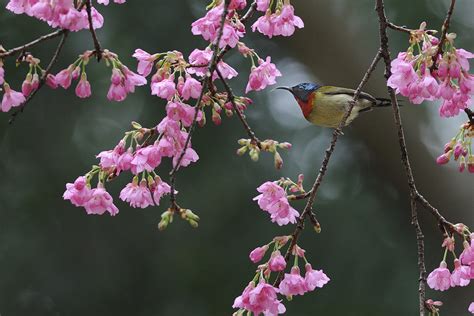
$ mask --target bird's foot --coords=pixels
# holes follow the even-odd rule
[[[338,136],[343,136],[344,134],[342,130],[338,129],[335,130],[335,131]]]

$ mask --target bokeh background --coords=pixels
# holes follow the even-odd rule
[[[133,119],[147,126],[154,126],[164,116],[164,103],[142,88],[121,103],[109,103],[105,97],[109,83],[110,69],[91,61],[88,72],[93,88],[93,96],[85,101],[75,97],[73,91],[43,89],[13,125],[8,125],[9,114],[2,114],[0,121],[0,310],[1,316],[42,315],[135,315],[230,315],[232,302],[252,277],[255,267],[248,259],[249,251],[278,235],[289,234],[293,228],[274,226],[252,200],[256,187],[266,180],[305,173],[308,188],[313,181],[329,141],[331,130],[311,126],[303,118],[292,97],[281,91],[250,94],[255,102],[246,113],[258,136],[291,142],[294,148],[283,154],[285,165],[281,171],[274,170],[271,157],[266,155],[257,163],[235,155],[238,139],[246,136],[237,119],[225,119],[219,128],[210,123],[196,132],[193,142],[201,157],[198,163],[180,172],[177,183],[180,204],[196,211],[201,217],[200,228],[194,229],[178,218],[164,233],[157,230],[157,223],[167,204],[143,210],[132,209],[116,198],[121,189],[130,179],[125,175],[108,186],[120,209],[119,216],[87,216],[84,211],[62,200],[64,185],[90,169],[98,152],[114,147]],[[314,266],[325,270],[332,280],[325,288],[286,303],[287,315],[417,315],[417,276],[415,232],[411,225],[407,185],[400,161],[396,134],[390,108],[366,114],[354,122],[339,142],[315,206],[323,234],[316,235],[309,227],[303,234],[301,244]],[[297,12],[307,25],[293,37],[270,40],[258,34],[248,34],[247,44],[258,49],[260,56],[270,55],[284,75],[277,83],[288,86],[307,80],[356,88],[378,47],[377,21],[372,1],[328,0],[313,1],[293,0]],[[437,113],[439,104],[426,103],[418,106],[407,104],[402,111],[412,165],[421,191],[449,220],[473,225],[473,175],[457,173],[455,164],[440,167],[435,164],[435,158],[465,118],[441,119]],[[106,23],[98,33],[103,46],[119,54],[123,62],[135,69],[131,54],[137,46],[152,53],[176,49],[188,55],[193,48],[206,46],[201,38],[190,34],[190,23],[204,14],[205,1],[130,1],[123,5],[101,7]],[[446,11],[449,0],[386,0],[389,19],[400,25],[416,27],[426,19],[430,28],[439,28]],[[0,43],[8,49],[51,31],[44,23],[0,9]],[[474,51],[474,4],[469,0],[458,0],[451,28],[458,33],[457,45]],[[444,301],[443,315],[465,315],[474,293],[471,286],[445,293],[429,291],[427,296]],[[442,257],[441,238],[434,219],[421,210],[421,223],[426,235],[426,263],[429,270],[435,269]],[[88,32],[70,35],[54,73],[64,68],[92,44]],[[250,64],[234,53],[226,60],[243,74],[230,83],[237,93],[243,93]],[[11,59],[5,62],[8,81],[18,89],[26,72],[24,64],[16,70]],[[387,96],[380,66],[364,90],[382,97]],[[34,55],[47,61],[58,40],[52,40],[33,49]],[[390,32],[393,55],[408,46],[406,35]]]

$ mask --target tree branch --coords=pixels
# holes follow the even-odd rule
[[[64,34],[68,32],[67,30],[61,29],[48,34],[41,36],[38,38],[30,42],[15,48],[13,48],[4,52],[0,52],[0,58],[4,58],[26,50],[44,41],[55,38]]]
[[[41,76],[38,88],[31,92],[31,93],[27,98],[24,103],[19,106],[11,115],[9,120],[9,124],[13,123],[18,115],[23,112],[25,108],[35,95],[41,89],[45,83],[48,75],[51,71],[52,68],[57,61],[59,57],[61,51],[64,45],[69,32],[68,30],[62,30],[62,36],[60,41],[47,67]]]
[[[345,125],[362,91],[362,89],[370,77],[370,76],[375,69],[381,57],[381,52],[379,49],[372,62],[356,90],[353,98],[349,104],[349,107],[339,125],[334,131],[332,136],[332,140],[327,150],[315,181],[309,193],[307,202],[303,211],[297,221],[296,227],[293,233],[290,245],[285,255],[285,259],[288,263],[292,250],[297,243],[300,235],[304,227],[304,222],[307,216],[312,215],[312,208],[319,188],[322,182],[328,167],[329,162],[334,151],[337,142],[340,135],[342,135],[342,129]],[[273,286],[278,287],[283,277],[283,273],[279,272]],[[306,193],[303,198],[306,197]]]
[[[98,62],[101,60],[102,56],[103,50],[97,36],[94,26],[93,27],[92,13],[91,8],[92,10],[91,0],[87,0],[83,3],[85,3],[87,15],[88,16],[89,30],[91,34],[93,41],[95,50],[95,54]]]
[[[451,0],[451,3],[442,26],[442,31],[437,51],[435,55],[433,55],[433,64],[430,70],[434,70],[436,66],[436,61],[439,55],[443,54],[443,47],[446,40],[446,36],[449,28],[451,19],[456,1],[457,0]]]

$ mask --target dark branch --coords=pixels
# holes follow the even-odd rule
[[[94,26],[93,27],[92,13],[91,8],[92,10],[91,1],[92,0],[86,0],[85,3],[87,15],[88,16],[89,30],[91,34],[93,41],[95,50],[95,54],[98,62],[99,61],[101,60],[103,51],[100,43],[97,36]]]
[[[17,108],[11,115],[9,122],[9,124],[13,123],[18,115],[23,112],[25,108],[40,89],[42,88],[46,81],[48,74],[51,72],[52,68],[57,61],[59,57],[61,51],[65,43],[67,37],[70,31],[64,30],[60,41],[53,56],[52,57],[47,67],[44,72],[43,72],[37,89],[31,92],[31,94],[27,97],[26,101]]]
[[[439,55],[443,54],[443,47],[446,40],[446,36],[449,28],[451,19],[456,1],[457,0],[451,0],[451,3],[442,26],[442,31],[439,44],[438,45],[437,53],[433,56],[433,64],[430,70],[434,70],[436,67],[436,62]]]
[[[399,26],[387,21],[387,27],[397,31],[408,33],[410,34],[416,31],[417,30],[406,28],[408,27],[403,26]],[[437,31],[435,30],[426,30],[426,33],[432,35],[437,33]]]
[[[465,112],[468,117],[469,121],[471,125],[474,125],[474,113],[471,109],[467,108],[466,107]]]
[[[4,58],[15,54],[21,52],[25,51],[30,48],[44,41],[55,38],[64,34],[68,32],[69,31],[61,29],[48,34],[42,36],[30,42],[18,47],[10,49],[5,52],[0,52],[0,58]]]
[[[307,202],[303,211],[299,218],[298,218],[295,230],[292,235],[292,239],[289,247],[285,255],[285,259],[288,263],[292,250],[297,243],[300,235],[304,227],[304,222],[307,216],[311,216],[312,212],[312,208],[319,188],[322,182],[327,170],[329,162],[334,151],[339,137],[342,133],[342,129],[345,125],[362,91],[362,89],[375,69],[381,57],[380,49],[377,53],[355,92],[354,96],[349,105],[349,107],[338,127],[334,130],[331,143],[328,149],[327,149],[316,179],[309,194]],[[273,285],[277,288],[283,277],[283,273],[279,273]]]

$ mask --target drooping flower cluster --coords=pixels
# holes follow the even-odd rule
[[[112,66],[111,84],[106,97],[110,100],[119,102],[125,100],[128,94],[135,92],[135,87],[145,85],[147,82],[144,77],[133,72],[123,65],[116,54],[105,49],[101,54],[107,64]],[[90,58],[97,53],[94,51],[86,51],[72,64],[67,67],[54,76],[49,76],[49,86],[53,88],[60,86],[65,89],[68,89],[71,85],[72,81],[80,78],[75,90],[76,95],[81,98],[86,98],[92,95],[91,86],[87,78],[86,67],[88,65]]]
[[[304,193],[304,190],[302,186],[303,177],[301,174],[297,184],[290,179],[285,179],[283,178],[278,181],[272,182],[269,181],[264,183],[256,189],[260,194],[254,198],[258,203],[259,207],[270,214],[271,220],[281,226],[291,223],[296,223],[299,214],[289,203],[287,191],[294,193],[299,191]]]
[[[253,31],[257,31],[271,38],[274,36],[292,36],[297,28],[303,28],[304,24],[301,18],[294,15],[294,8],[289,1],[283,0],[274,1],[264,0],[257,0],[257,10],[266,13],[262,16],[251,26]],[[271,8],[273,4],[275,8]]]
[[[16,14],[26,14],[46,22],[52,27],[57,28],[67,29],[71,31],[77,31],[89,28],[89,23],[85,5],[81,5],[82,1],[64,0],[57,1],[43,0],[10,0],[5,8]],[[103,16],[92,6],[91,9],[92,24],[94,28],[100,28],[103,26],[104,20]],[[97,3],[108,5],[109,0],[98,0]],[[125,0],[114,0],[115,3],[125,3]]]
[[[252,262],[257,263],[261,261],[270,247],[273,246],[273,250],[268,261],[258,266],[257,272],[254,278],[244,290],[242,294],[234,300],[233,307],[240,309],[233,315],[243,315],[247,312],[251,312],[258,316],[261,312],[265,315],[275,315],[282,314],[287,310],[278,298],[278,294],[282,295],[289,299],[296,295],[303,295],[308,292],[313,291],[317,288],[321,288],[330,281],[326,274],[321,270],[314,270],[311,265],[306,259],[304,250],[295,244],[292,248],[291,254],[295,257],[294,264],[291,268],[289,273],[285,273],[282,279],[279,279],[279,274],[286,269],[287,265],[286,259],[281,253],[280,249],[284,247],[292,238],[292,236],[280,236],[274,238],[272,242],[263,246],[257,248],[252,251],[249,256]],[[301,275],[298,262],[299,257],[305,260],[305,272],[304,276]],[[278,275],[276,280],[273,285],[269,282],[273,272]]]
[[[474,173],[474,153],[472,149],[472,144],[474,137],[474,123],[468,122],[462,125],[457,135],[451,139],[451,141],[445,145],[444,149],[444,153],[437,158],[437,163],[441,165],[446,164],[454,157],[454,160],[459,162],[459,171],[462,172],[466,169],[471,173]]]
[[[455,240],[454,236],[449,236],[445,238],[442,245],[445,249],[443,260],[441,262],[439,267],[435,269],[428,275],[427,282],[429,287],[435,290],[444,291],[454,287],[464,287],[470,284],[470,282],[474,277],[474,236],[464,224],[456,224],[455,228],[464,237],[463,246],[463,251],[458,259],[455,252]],[[454,258],[453,267],[452,271],[449,270],[447,265],[446,258],[448,252],[452,254]],[[468,241],[470,238],[470,244]]]
[[[442,117],[450,117],[456,115],[469,106],[474,90],[474,76],[469,73],[469,59],[474,58],[474,54],[463,49],[457,49],[454,45],[455,33],[448,34],[443,42],[443,55],[438,55],[438,46],[442,44],[438,39],[425,30],[427,24],[423,22],[418,30],[411,33],[410,46],[407,51],[399,53],[398,57],[392,61],[391,68],[392,74],[388,81],[388,85],[398,93],[409,98],[410,102],[418,104],[426,100],[440,99],[442,103],[439,112]]]
[[[126,185],[120,193],[120,199],[128,203],[135,208],[145,208],[149,206],[158,205],[162,196],[170,193],[170,186],[157,175],[155,171],[165,157],[172,158],[173,164],[177,164],[185,145],[188,134],[184,129],[183,121],[166,117],[153,129],[142,128],[138,123],[133,123],[134,130],[127,132],[125,136],[113,150],[103,151],[96,156],[100,159],[99,165],[94,167],[83,177],[79,177],[74,184],[67,184],[64,197],[76,206],[85,207],[87,214],[103,214],[107,211],[114,216],[119,210],[112,203],[112,198],[105,190],[105,182],[114,178],[127,170],[134,175],[132,182]],[[109,204],[94,202],[96,206],[94,212],[90,210],[88,201],[89,193],[97,189],[91,189],[91,181],[96,175],[98,179],[98,188]],[[189,143],[180,162],[180,166],[186,166],[198,160],[198,156]],[[105,207],[99,210],[100,205]],[[183,212],[188,210],[178,210]]]

